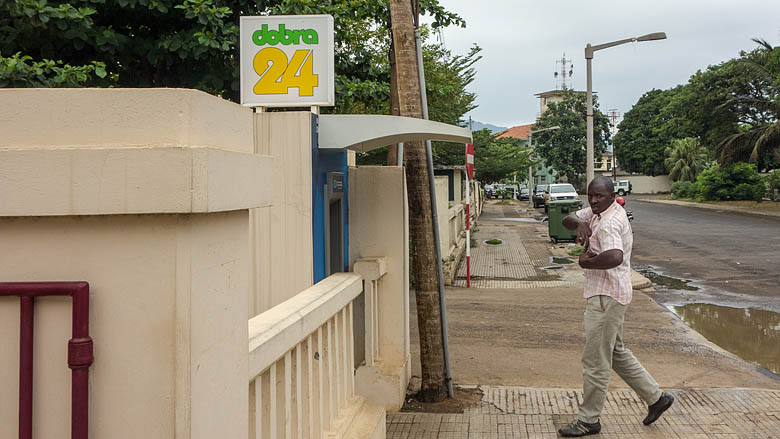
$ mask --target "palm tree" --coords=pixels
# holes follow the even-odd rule
[[[780,110],[780,47],[774,47],[766,41],[761,39],[752,39],[761,46],[757,60],[743,59],[740,64],[759,81],[768,85],[769,95],[750,95],[733,97],[722,106],[728,109],[751,108],[767,116],[762,122],[751,125],[746,125],[743,131],[727,137],[717,146],[718,162],[722,164],[729,164],[741,161],[757,162],[760,157],[770,151],[780,163],[780,160]]]
[[[688,137],[683,139],[676,139],[671,146],[665,149],[665,159],[664,163],[669,174],[670,181],[695,181],[698,174],[705,168],[707,161],[707,150],[702,146],[697,138]]]
[[[438,290],[438,272],[436,262],[429,177],[424,143],[420,141],[404,142],[404,156],[406,168],[410,237],[412,242],[411,249],[413,261],[412,268],[415,281],[415,291],[420,345],[421,375],[421,388],[417,398],[428,402],[441,401],[447,397],[447,386],[445,372],[439,295]],[[417,55],[412,4],[409,0],[390,0],[393,45],[397,72],[396,86],[398,90],[399,111],[401,116],[422,118],[421,91],[417,65]]]

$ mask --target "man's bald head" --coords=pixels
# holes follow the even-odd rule
[[[608,178],[603,176],[593,179],[588,187],[588,198],[589,204],[594,214],[599,214],[611,206],[615,200],[614,183]]]
[[[610,193],[614,193],[615,192],[614,188],[614,184],[610,178],[604,176],[600,176],[593,179],[590,184],[588,188],[591,188],[605,190]]]

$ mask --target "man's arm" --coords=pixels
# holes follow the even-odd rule
[[[588,241],[592,233],[588,222],[584,221],[578,217],[575,213],[571,213],[563,219],[563,226],[570,230],[576,230],[577,235],[576,242],[588,248]]]
[[[623,261],[623,251],[618,249],[611,249],[598,254],[594,254],[589,249],[582,252],[579,259],[579,265],[585,269],[590,269],[607,270],[619,266]]]

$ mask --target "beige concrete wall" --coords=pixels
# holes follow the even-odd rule
[[[408,342],[408,259],[409,255],[408,220],[404,169],[400,167],[383,166],[349,168],[349,191],[350,207],[349,211],[350,239],[349,247],[350,267],[352,268],[355,260],[368,257],[385,257],[387,262],[387,274],[382,278],[380,302],[380,324],[386,335],[382,346],[383,352],[388,354],[386,362],[401,364],[409,353]]]
[[[0,242],[4,242],[0,258],[0,279],[6,281],[87,280],[91,287],[90,331],[94,342],[95,362],[90,370],[90,430],[92,437],[130,438],[149,437],[215,437],[217,433],[242,438],[246,433],[247,388],[246,383],[246,295],[248,291],[248,211],[236,211],[218,214],[184,215],[139,215],[30,218],[0,218]],[[36,301],[35,354],[35,437],[70,438],[70,371],[67,366],[67,342],[70,337],[70,300],[63,298],[43,298]],[[0,438],[17,436],[19,307],[17,298],[0,298],[0,324],[0,346],[7,361],[0,362],[0,387],[10,391],[0,393]]]
[[[402,404],[411,373],[409,341],[409,294],[408,263],[409,257],[408,214],[405,175],[402,167],[361,167],[349,169],[349,193],[350,207],[349,212],[350,234],[349,254],[351,270],[358,258],[385,257],[387,272],[380,281],[379,294],[380,359],[377,368],[359,368],[355,384],[371,402],[384,404],[388,409],[398,409]]]
[[[453,180],[454,187],[454,203],[456,204],[464,202],[465,198],[464,175],[462,171],[458,169],[454,169],[453,174],[454,182]]]
[[[252,110],[197,90],[183,89],[107,89],[3,89],[0,94],[3,104],[0,108],[0,147],[27,148],[81,146],[118,147],[183,146],[217,147],[224,150],[252,153]]]
[[[440,246],[442,258],[446,258],[449,253],[451,247],[450,242],[449,211],[448,180],[448,176],[436,176],[435,180],[436,200],[437,206]]]
[[[256,153],[273,157],[274,165],[269,177],[272,193],[272,206],[252,211],[251,222],[253,265],[253,283],[249,317],[256,315],[292,297],[313,284],[312,197],[311,112],[275,112],[271,113],[256,113],[255,118],[257,138],[255,146]]]
[[[618,180],[628,179],[631,183],[633,187],[633,193],[640,194],[669,193],[671,190],[671,183],[667,175],[651,177],[653,176],[641,176],[631,175],[629,176],[618,176]]]
[[[90,370],[90,436],[101,438],[187,438],[246,437],[248,427],[247,346],[247,304],[250,300],[250,209],[269,205],[271,159],[254,155],[252,111],[194,90],[62,89],[58,90],[0,90],[0,205],[0,281],[85,280],[91,284],[90,334],[94,340],[95,361]],[[66,349],[71,330],[69,298],[42,298],[36,301],[35,332],[34,437],[68,438],[70,428],[70,378]],[[0,309],[0,345],[9,361],[0,362],[0,397],[0,437],[15,437],[17,428],[19,303],[17,298],[1,298]]]

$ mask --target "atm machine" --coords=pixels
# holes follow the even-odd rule
[[[344,218],[344,172],[328,172],[326,175],[326,183],[324,188],[325,200],[324,206],[325,234],[325,263],[326,277],[331,274],[344,271],[344,262],[345,258],[344,245],[344,227],[345,223]]]

